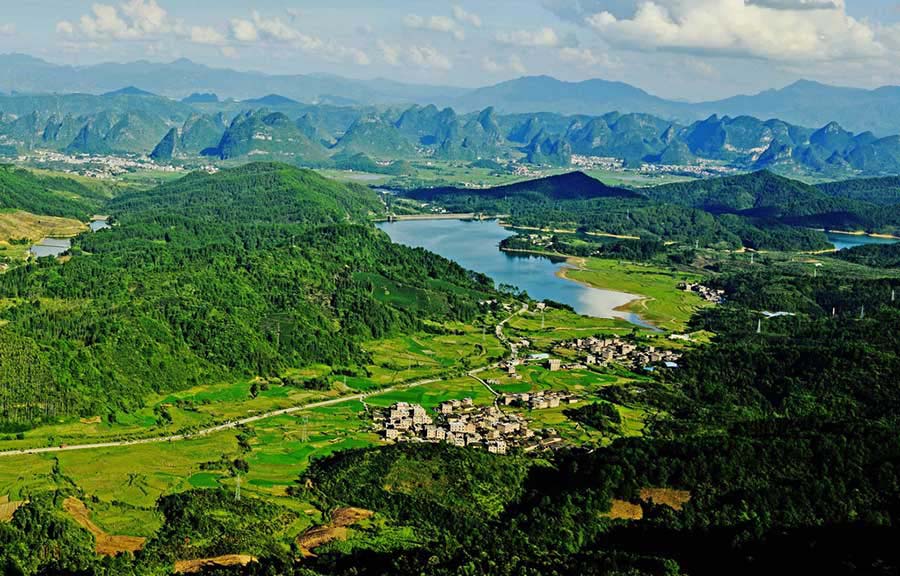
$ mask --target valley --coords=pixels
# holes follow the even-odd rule
[[[43,44],[77,66],[0,53],[0,387],[0,576],[551,576],[700,576],[778,574],[886,575],[900,573],[900,252],[900,91],[893,87],[844,88],[793,78],[795,71],[871,70],[870,83],[892,76],[888,20],[875,26],[845,3],[711,2],[685,16],[689,2],[634,4],[602,1],[489,7],[463,1],[427,17],[376,3],[245,9],[185,5],[173,19],[165,0],[133,2],[60,7],[53,24],[60,41]],[[703,93],[753,84],[761,66],[778,89],[717,100],[663,98],[626,83],[587,77],[592,69]],[[18,42],[35,24],[0,14],[0,44]],[[168,44],[242,69],[164,60]],[[147,60],[94,63],[113,50]],[[767,45],[748,63],[737,53],[753,42]],[[551,61],[566,79],[536,75]],[[748,35],[747,14],[767,24]],[[268,72],[246,70],[262,53]],[[716,32],[707,22],[738,13]],[[858,35],[832,48],[846,27]],[[716,45],[689,46],[695,34]],[[602,31],[603,52],[588,40]],[[341,34],[324,36],[335,18]]]

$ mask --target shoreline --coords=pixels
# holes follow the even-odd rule
[[[602,288],[580,280],[569,277],[567,272],[573,270],[584,270],[584,258],[542,251],[521,249],[512,249],[500,247],[500,251],[523,254],[529,254],[564,261],[566,265],[555,272],[556,277],[581,285],[586,288],[620,293],[636,297],[632,300],[611,310],[632,314],[641,320],[646,326],[631,322],[624,318],[618,317],[611,318],[624,321],[632,325],[656,331],[664,332],[665,330],[646,318],[639,312],[630,308],[639,306],[643,303],[651,301],[652,298],[642,295],[638,295],[609,288]]]
[[[578,234],[577,230],[571,229],[562,229],[542,228],[530,226],[517,226],[498,218],[498,224],[506,229],[519,230],[523,230],[556,234]],[[627,240],[640,240],[640,237],[635,236],[623,235],[601,232],[585,232],[585,235],[589,236]]]
[[[584,287],[599,290],[606,290],[636,297],[634,299],[613,309],[613,311],[632,314],[641,320],[646,326],[639,325],[620,317],[614,317],[614,319],[622,320],[630,324],[643,328],[661,332],[666,331],[631,307],[636,307],[652,300],[652,298],[642,295],[638,295],[607,288],[602,288],[583,281],[572,278],[568,275],[569,271],[585,270],[581,263],[583,259],[571,256],[566,258],[567,267],[562,267],[556,272],[556,276],[560,278],[580,285]]]
[[[818,228],[813,229],[825,233],[836,234],[859,237],[866,237],[884,239],[900,240],[900,236],[890,234],[878,233],[868,233],[862,230],[856,231],[848,231]]]

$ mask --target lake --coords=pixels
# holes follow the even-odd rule
[[[558,271],[567,266],[564,261],[536,255],[504,252],[499,249],[499,242],[514,234],[500,225],[497,221],[430,220],[426,221],[406,221],[378,224],[378,228],[386,232],[394,242],[413,247],[421,247],[456,262],[465,268],[488,275],[497,283],[513,285],[525,291],[536,300],[551,300],[569,305],[580,314],[600,318],[620,318],[641,326],[651,327],[634,314],[614,310],[640,297],[630,294],[593,288],[558,277]]]
[[[32,246],[30,251],[34,257],[38,258],[54,256],[55,257],[60,256],[71,248],[71,240],[67,239],[46,238],[39,243]]]
[[[98,231],[111,228],[107,221],[103,220],[94,220],[90,222],[90,230],[93,232],[98,232]]]
[[[842,233],[826,232],[827,239],[834,245],[837,250],[843,250],[870,244],[894,244],[900,241],[900,240],[892,238],[885,238],[863,235],[858,235]]]

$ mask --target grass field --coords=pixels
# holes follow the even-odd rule
[[[461,334],[436,335],[422,334],[404,336],[370,343],[366,347],[373,357],[373,366],[369,367],[371,375],[366,381],[350,378],[347,383],[351,388],[366,389],[376,386],[381,387],[399,382],[418,380],[464,370],[487,364],[490,358],[503,356],[506,350],[490,329],[484,333],[473,327],[460,327]]]
[[[689,281],[697,282],[702,278],[698,275],[655,266],[604,259],[589,258],[585,259],[569,259],[574,269],[565,271],[565,277],[597,288],[621,291],[642,296],[643,298],[627,305],[624,310],[640,315],[645,320],[662,329],[674,331],[683,331],[689,319],[698,309],[711,305],[695,294],[678,290],[677,286],[680,282]]]

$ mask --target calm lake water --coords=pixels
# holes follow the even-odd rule
[[[499,242],[514,234],[492,221],[430,220],[381,223],[377,226],[389,235],[394,242],[413,247],[421,247],[455,261],[465,268],[488,275],[497,283],[511,284],[525,291],[533,298],[539,300],[547,299],[570,305],[580,314],[601,318],[621,318],[638,325],[650,327],[636,315],[614,310],[636,299],[635,295],[592,288],[558,277],[556,272],[567,266],[564,262],[537,255],[507,253],[499,250]]]
[[[861,235],[844,234],[828,232],[826,234],[828,241],[832,243],[837,250],[843,250],[869,244],[895,244],[899,240],[891,238],[883,238]]]
[[[92,232],[98,232],[98,231],[111,228],[107,221],[103,220],[94,220],[89,225]]]
[[[71,248],[71,240],[65,239],[46,238],[39,243],[32,246],[30,250],[33,255],[38,258],[53,256],[59,256],[67,251]]]

